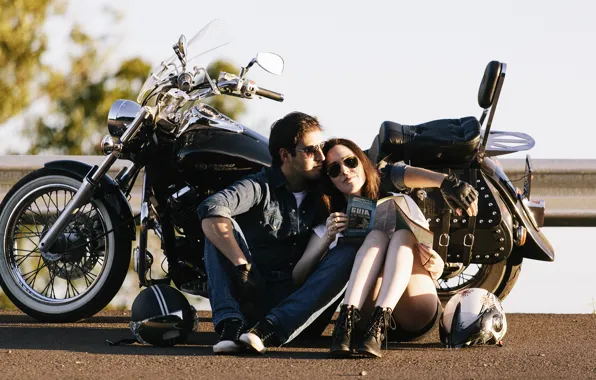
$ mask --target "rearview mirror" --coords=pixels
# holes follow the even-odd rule
[[[173,48],[183,67],[183,70],[185,70],[187,61],[186,60],[187,55],[186,46],[186,37],[183,35],[181,35],[178,41],[178,43],[173,46]]]
[[[260,67],[269,72],[276,75],[280,75],[284,69],[284,62],[282,57],[274,53],[258,53],[256,57],[256,61]]]

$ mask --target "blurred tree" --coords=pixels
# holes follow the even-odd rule
[[[2,96],[2,102],[0,102],[0,125],[13,116],[18,114],[28,107],[32,99],[37,96],[37,88],[36,84],[40,75],[45,69],[40,59],[47,48],[47,38],[43,29],[44,22],[50,15],[62,13],[65,8],[65,2],[61,0],[0,0],[0,68],[0,92]]]
[[[45,115],[37,119],[32,125],[25,128],[24,133],[31,142],[28,154],[36,154],[46,152],[57,154],[97,154],[97,143],[106,130],[107,113],[116,99],[135,99],[138,92],[150,69],[150,65],[139,58],[132,58],[125,61],[114,71],[109,71],[104,68],[105,55],[100,47],[99,43],[75,25],[70,34],[70,39],[77,52],[70,57],[70,72],[51,71],[43,88],[44,92],[50,99],[49,109]]]

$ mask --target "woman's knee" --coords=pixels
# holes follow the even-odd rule
[[[386,233],[382,231],[376,230],[371,230],[367,235],[363,244],[364,245],[365,244],[371,246],[375,246],[384,247],[388,245],[389,239]]]
[[[402,245],[407,245],[413,247],[416,243],[416,239],[412,232],[406,229],[401,229],[394,232],[391,238],[391,241],[397,241]]]

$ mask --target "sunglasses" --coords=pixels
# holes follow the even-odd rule
[[[294,151],[298,151],[303,152],[308,155],[311,156],[315,154],[318,151],[322,152],[326,142],[321,142],[321,143],[313,145],[307,146],[301,149],[295,148]]]
[[[347,156],[342,159],[341,162],[336,162],[328,166],[327,173],[330,178],[334,178],[338,177],[341,171],[341,164],[350,169],[358,168],[359,163],[358,157],[353,156]]]

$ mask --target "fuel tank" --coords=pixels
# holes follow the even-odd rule
[[[246,127],[240,130],[233,130],[207,127],[190,129],[178,137],[176,151],[176,165],[181,172],[186,182],[196,187],[204,196],[220,190],[249,174],[258,172],[271,165],[271,158],[268,148],[268,139]]]

